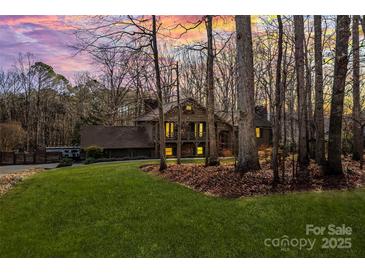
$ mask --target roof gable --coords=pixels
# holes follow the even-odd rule
[[[136,118],[136,121],[158,121],[159,116],[159,112],[158,108],[156,108]],[[174,111],[178,106],[177,101],[171,101],[173,102],[164,103],[163,108],[164,113],[165,115],[170,113]],[[194,99],[190,97],[189,98],[185,98],[180,100],[180,105],[184,106],[189,103],[193,104],[201,109],[205,110],[206,108]]]
[[[219,120],[224,123],[228,124],[232,126],[233,124],[237,125],[238,117],[238,112],[234,112],[233,118],[234,120],[232,124],[232,114],[229,112],[217,111],[219,112],[215,112],[215,118]],[[159,113],[158,108],[156,108],[142,115],[135,120],[137,121],[158,121],[159,117]],[[258,127],[271,127],[271,123],[267,119],[267,118],[257,112],[255,115],[255,125]],[[177,100],[172,102],[168,102],[163,105],[164,115],[168,114],[174,111],[178,107]],[[193,104],[197,107],[206,111],[206,107],[204,106],[194,99],[190,97],[183,99],[180,102],[181,105],[184,106],[189,103],[189,102]]]

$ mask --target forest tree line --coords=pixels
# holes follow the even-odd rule
[[[6,145],[6,149],[33,150],[52,145],[78,144],[80,127],[87,124],[128,125],[131,117],[136,117],[143,112],[143,99],[153,97],[158,99],[160,116],[160,132],[164,132],[163,102],[177,99],[177,88],[183,97],[192,97],[207,107],[209,144],[207,151],[207,165],[219,165],[213,118],[215,111],[223,111],[232,115],[239,110],[240,116],[238,123],[238,170],[243,172],[259,168],[253,121],[255,105],[266,105],[273,130],[273,159],[274,181],[280,181],[280,165],[283,159],[297,153],[295,174],[299,179],[307,177],[309,160],[313,159],[331,174],[342,174],[341,154],[351,154],[355,160],[362,160],[364,120],[362,116],[364,98],[362,92],[365,19],[359,16],[258,16],[253,23],[251,16],[204,16],[193,22],[166,24],[163,17],[151,16],[96,16],[77,28],[74,34],[77,41],[73,46],[77,53],[88,54],[92,59],[97,72],[82,73],[69,80],[59,74],[49,65],[36,61],[36,57],[28,53],[19,55],[12,69],[0,71],[0,117],[1,127],[12,125],[25,134],[23,139]],[[184,43],[184,37],[194,32],[205,32],[204,38]],[[160,147],[161,169],[166,167],[164,152],[164,135],[160,133]],[[220,28],[218,22],[235,25],[231,31]]]

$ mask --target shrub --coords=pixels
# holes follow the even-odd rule
[[[344,133],[342,139],[342,152],[344,156],[348,156],[347,155],[352,153],[353,151],[354,146],[353,143],[352,134]]]
[[[63,158],[57,166],[57,168],[63,167],[72,166],[73,162],[74,161],[70,158]]]
[[[22,127],[20,123],[14,122],[10,122],[6,123],[0,123],[0,145],[1,151],[13,151],[13,150],[23,146],[24,145],[25,135],[26,137],[25,131]]]
[[[86,158],[92,158],[96,159],[104,157],[103,156],[103,149],[101,147],[95,146],[90,146],[85,149],[86,154]]]
[[[87,157],[85,161],[84,160],[84,164],[87,164],[85,165],[89,164],[96,163],[96,159],[92,157]]]

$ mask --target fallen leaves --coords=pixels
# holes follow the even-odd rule
[[[41,169],[34,169],[26,171],[10,174],[3,176],[0,177],[0,196],[1,196],[7,192],[18,183],[20,183],[24,178],[32,175],[37,173],[41,171]]]
[[[289,160],[285,164],[285,177],[281,182],[276,189],[272,189],[272,182],[273,176],[269,161],[263,161],[261,164],[262,169],[258,171],[248,173],[241,175],[235,172],[233,164],[227,164],[218,166],[206,167],[201,164],[195,164],[169,165],[166,171],[158,172],[158,165],[146,165],[140,168],[143,170],[163,177],[171,181],[179,183],[197,191],[216,196],[234,198],[245,196],[260,195],[265,195],[271,193],[281,193],[306,190],[322,190],[335,188],[340,189],[346,189],[358,187],[364,185],[364,174],[358,167],[358,163],[346,158],[343,163],[345,172],[345,177],[329,177],[323,175],[319,166],[312,162],[309,167],[310,175],[305,186],[297,184],[292,177],[292,166]]]

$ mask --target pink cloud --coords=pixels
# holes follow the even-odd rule
[[[19,53],[30,52],[35,55],[36,59],[53,66],[56,72],[64,74],[68,77],[72,77],[77,72],[91,70],[94,68],[90,65],[90,59],[83,55],[74,56],[74,52],[69,46],[74,42],[73,25],[83,20],[83,17],[75,16],[0,16],[0,66],[7,68],[11,67]]]

